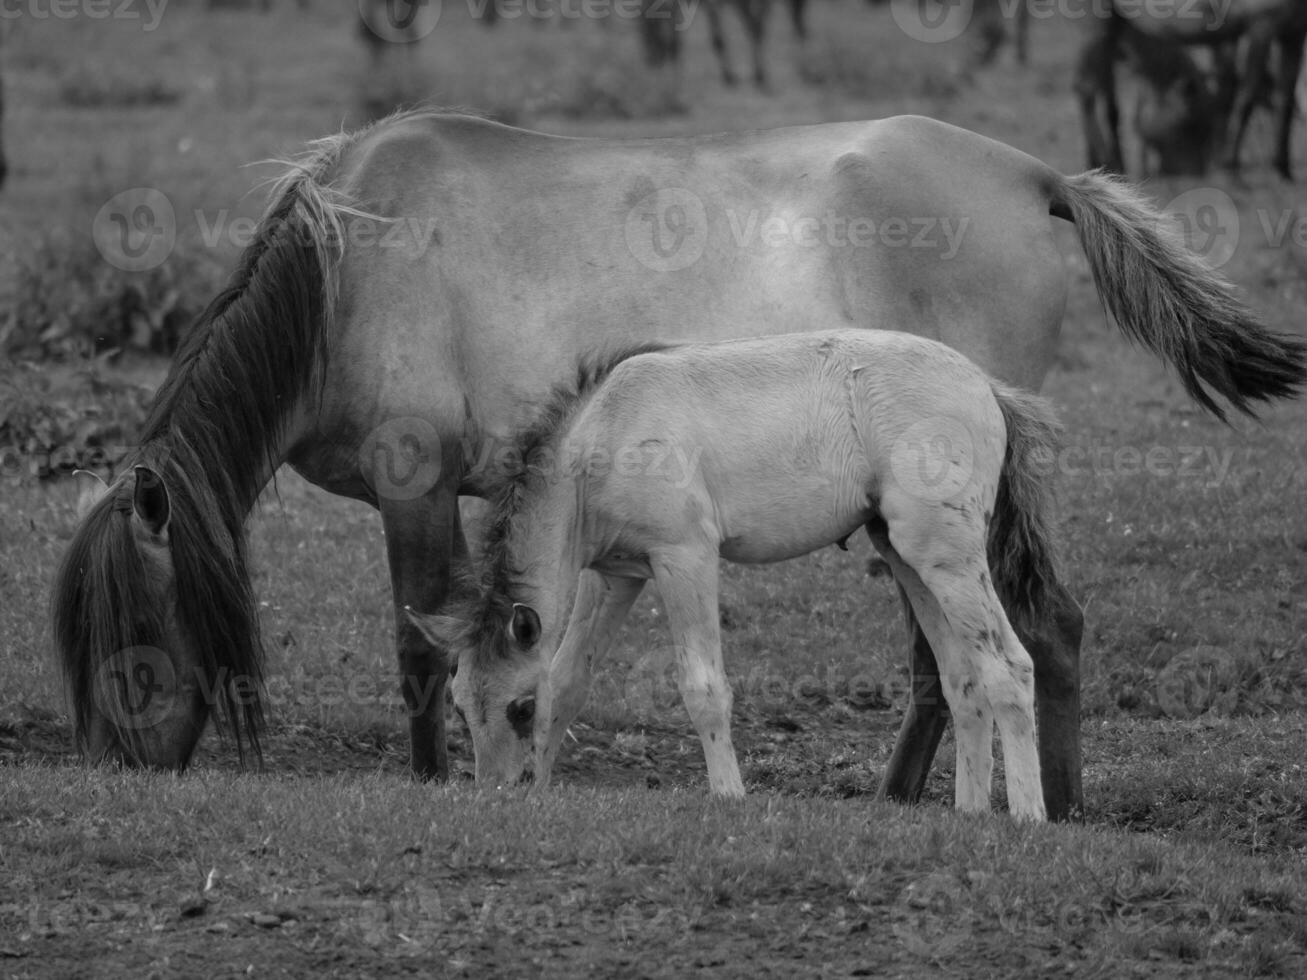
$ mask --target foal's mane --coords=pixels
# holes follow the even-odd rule
[[[506,656],[506,631],[517,597],[521,595],[525,570],[515,566],[510,551],[510,539],[526,503],[546,482],[551,467],[557,464],[556,444],[579,409],[592,398],[618,365],[636,356],[670,350],[676,345],[653,341],[636,344],[601,356],[581,359],[573,383],[555,386],[532,422],[514,435],[512,457],[516,464],[495,483],[487,498],[491,510],[486,518],[480,574],[464,569],[458,596],[450,606],[447,620],[452,626],[451,640],[462,646],[469,646],[485,656]]]
[[[263,710],[248,689],[262,680],[262,649],[257,609],[247,570],[244,524],[266,477],[279,464],[278,444],[289,411],[320,388],[347,214],[361,214],[329,186],[343,153],[358,137],[343,134],[316,142],[277,179],[253,243],[245,249],[226,287],[198,317],[155,397],[137,449],[126,464],[148,466],[161,476],[170,500],[168,540],[174,575],[176,620],[200,655],[200,671],[216,697],[217,721],[231,729],[243,758],[246,742],[257,758]],[[53,630],[71,695],[77,741],[85,746],[95,695],[115,696],[96,684],[96,671],[119,650],[159,644],[163,635],[162,608],[134,542],[131,520],[132,480],[124,479],[86,516],[59,568],[52,597]],[[132,756],[141,758],[141,736],[129,727],[118,732]]]

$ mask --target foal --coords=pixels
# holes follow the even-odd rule
[[[1043,401],[997,384],[960,354],[938,342],[891,331],[848,330],[637,350],[583,370],[576,389],[557,392],[550,409],[517,442],[524,468],[498,489],[486,535],[484,577],[473,596],[446,617],[412,616],[432,639],[447,641],[457,656],[453,697],[472,734],[478,781],[511,782],[519,777],[534,742],[536,781],[545,785],[563,734],[584,702],[593,668],[648,578],[655,580],[675,640],[679,688],[704,747],[711,790],[730,796],[744,793],[729,729],[732,696],[721,655],[717,595],[719,558],[748,563],[780,561],[844,540],[862,526],[887,562],[938,656],[943,688],[957,732],[956,805],[969,811],[989,808],[994,724],[1002,737],[1010,810],[1032,820],[1045,817],[1035,736],[1032,662],[1000,605],[1000,594],[1017,617],[1035,612],[1052,559],[1045,522],[1045,487],[1034,471],[1035,455],[1049,446],[1055,426]]]

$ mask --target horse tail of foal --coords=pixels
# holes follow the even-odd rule
[[[1056,580],[1057,567],[1052,528],[1052,474],[1060,426],[1049,403],[1043,398],[992,381],[994,394],[1002,413],[1007,433],[1007,445],[989,530],[988,557],[995,588],[1013,625],[1035,623],[1046,602],[1048,584]]]
[[[1171,219],[1123,181],[1097,170],[1059,179],[1052,192],[1051,214],[1075,223],[1103,304],[1125,334],[1175,366],[1189,395],[1223,421],[1227,415],[1212,393],[1224,397],[1234,408],[1254,416],[1253,402],[1295,395],[1307,379],[1307,348],[1300,339],[1271,332],[1238,298],[1234,286],[1187,247]]]

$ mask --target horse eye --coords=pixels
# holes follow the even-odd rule
[[[535,699],[533,695],[513,700],[506,708],[506,715],[510,724],[519,738],[530,738],[535,708]]]

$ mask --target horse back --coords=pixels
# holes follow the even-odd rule
[[[1037,388],[1051,358],[1065,298],[1064,276],[1048,223],[1048,187],[1055,176],[1041,163],[1010,147],[944,124],[914,117],[667,140],[596,140],[542,136],[471,118],[428,114],[380,125],[346,151],[336,185],[378,221],[371,238],[345,248],[323,401],[302,428],[316,449],[310,470],[349,470],[349,450],[387,418],[416,416],[433,422],[442,438],[471,450],[509,436],[584,356],[638,341],[711,341],[805,330],[808,324],[897,329],[944,340],[1009,382]],[[324,434],[341,449],[327,461]]]

